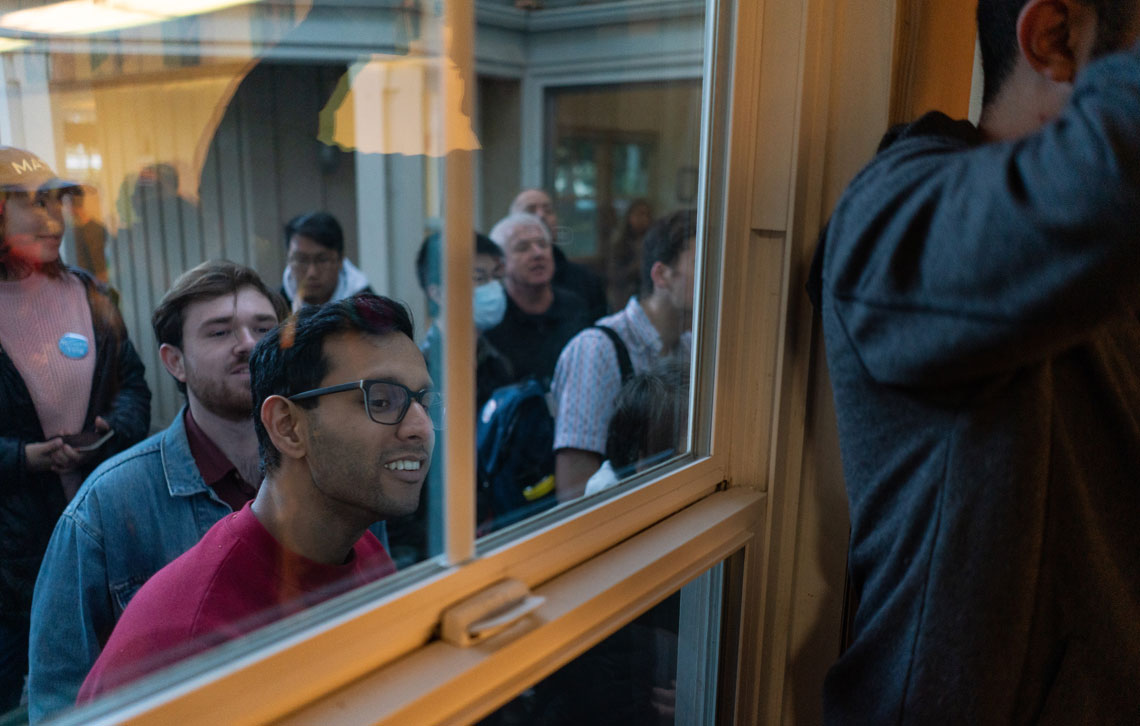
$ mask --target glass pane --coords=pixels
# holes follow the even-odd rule
[[[723,565],[717,565],[566,665],[478,723],[482,726],[578,726],[635,725],[656,726],[716,723],[717,688],[720,656]]]
[[[439,1],[354,3],[229,0],[21,0],[0,9],[0,60],[6,84],[0,102],[0,180],[3,238],[0,248],[0,504],[3,553],[0,578],[0,713],[27,707],[36,721],[71,706],[86,678],[85,700],[359,585],[380,580],[442,551],[440,475],[441,436],[426,411],[439,376],[418,347],[443,350],[427,333],[440,287],[439,252],[420,254],[426,237],[441,230],[444,126],[453,149],[477,145],[471,118],[444,105],[442,85],[458,71],[444,60],[443,6]],[[370,291],[391,297],[411,313],[411,328],[391,303],[352,297]],[[363,379],[383,379],[397,383],[366,399]]]
[[[479,14],[477,64],[491,69],[507,58],[525,57],[521,83],[487,73],[480,81],[480,126],[484,131],[479,174],[481,228],[502,248],[502,283],[507,295],[497,326],[480,325],[479,397],[477,531],[482,536],[610,487],[635,474],[689,453],[689,405],[697,260],[704,241],[698,222],[703,100],[711,85],[704,72],[705,8],[626,2],[536,3],[524,28],[506,24],[507,14]]]

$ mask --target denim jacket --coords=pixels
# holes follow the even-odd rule
[[[53,532],[33,594],[29,656],[29,717],[34,724],[74,704],[77,692],[128,602],[149,577],[192,546],[220,519],[232,511],[204,482],[191,455],[182,411],[168,428],[105,462],[93,472],[64,511]]]

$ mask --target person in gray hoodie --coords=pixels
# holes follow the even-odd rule
[[[985,102],[979,127],[935,112],[888,134],[878,154],[847,188],[822,236],[810,287],[821,313],[851,513],[849,575],[858,602],[850,645],[829,672],[823,693],[826,723],[852,723],[1140,723],[1140,448],[1140,48],[1140,8],[1135,0],[980,0],[977,20],[985,74]]]

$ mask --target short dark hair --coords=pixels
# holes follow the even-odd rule
[[[1013,69],[1019,52],[1016,32],[1017,20],[1028,0],[979,0],[977,11],[978,41],[981,51],[984,81],[983,104],[988,104],[995,99]],[[1126,34],[1131,24],[1131,19],[1136,10],[1137,0],[1077,0],[1083,4],[1092,7],[1097,15],[1097,37],[1092,56],[1096,57],[1122,48]]]
[[[273,472],[280,464],[280,453],[273,444],[260,418],[260,407],[271,394],[288,397],[317,387],[328,372],[331,363],[323,350],[324,341],[331,335],[352,332],[376,336],[399,332],[414,340],[414,329],[410,313],[403,304],[386,297],[369,294],[361,294],[317,306],[307,306],[270,332],[257,343],[250,357],[250,368],[254,423],[263,473]],[[304,399],[295,403],[303,408],[311,408],[317,405],[317,399]]]
[[[416,258],[416,270],[417,278],[421,288],[426,292],[428,285],[433,284],[439,284],[441,280],[441,236],[439,232],[433,232],[424,239]],[[475,231],[474,235],[475,247],[475,254],[486,254],[500,259],[504,256],[502,249],[493,241],[485,235]],[[429,312],[433,317],[438,314],[438,306],[429,298]]]
[[[658,262],[671,266],[675,264],[690,239],[695,238],[697,233],[697,215],[695,210],[680,210],[656,221],[646,233],[643,243],[642,276],[642,284],[641,291],[643,295],[651,294],[654,289],[651,273],[654,264]]]
[[[621,477],[632,473],[638,462],[659,455],[675,452],[683,429],[687,422],[689,379],[685,362],[669,360],[648,372],[636,375],[623,385],[615,401],[615,411],[609,425],[605,453],[615,472]]]
[[[344,236],[342,227],[335,217],[327,212],[318,211],[299,215],[288,221],[284,228],[284,241],[287,248],[295,235],[303,236],[311,239],[318,244],[335,252],[343,257],[344,245]]]
[[[282,297],[268,287],[254,270],[227,260],[215,260],[204,262],[185,272],[177,278],[153,312],[151,320],[156,340],[159,345],[166,344],[181,348],[183,341],[183,328],[185,320],[185,310],[193,303],[235,293],[246,287],[252,287],[269,300],[279,321],[285,318],[288,313],[288,307]],[[177,382],[179,391],[186,393],[185,383]]]

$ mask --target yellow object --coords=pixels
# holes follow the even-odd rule
[[[528,501],[534,501],[551,493],[555,487],[555,479],[553,475],[549,475],[535,484],[523,490],[523,496]]]

